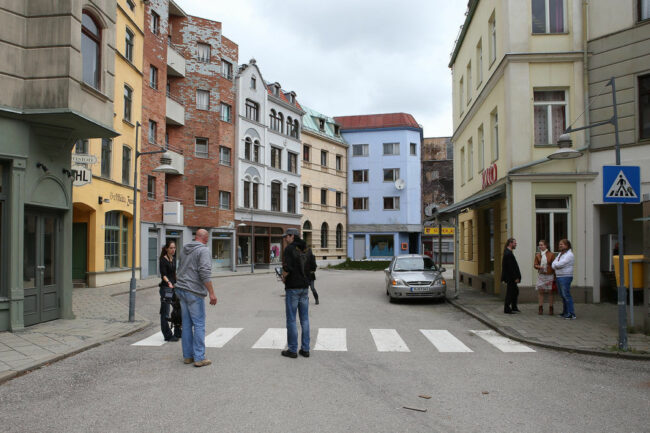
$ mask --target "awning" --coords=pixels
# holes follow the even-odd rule
[[[443,220],[456,215],[463,209],[471,207],[475,207],[485,202],[492,200],[501,195],[505,194],[505,184],[501,184],[489,190],[478,193],[459,202],[446,207],[438,212],[432,219],[443,219]]]

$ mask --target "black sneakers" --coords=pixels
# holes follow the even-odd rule
[[[281,353],[281,355],[287,357],[296,359],[298,355],[297,354],[297,353],[289,351],[290,350],[283,350]]]
[[[299,353],[300,355],[307,358],[310,356],[310,352],[309,351],[305,351],[301,349],[300,348]]]

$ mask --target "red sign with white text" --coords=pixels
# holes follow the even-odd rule
[[[485,169],[482,173],[482,190],[489,186],[493,184],[497,181],[497,167],[495,163]]]

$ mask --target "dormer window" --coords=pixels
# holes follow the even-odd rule
[[[340,135],[340,129],[338,125],[334,125],[334,132],[336,136]]]
[[[256,89],[256,79],[255,77],[251,77],[250,84],[250,88],[252,89]]]
[[[323,119],[319,119],[319,127],[320,131],[324,131],[325,129],[325,120]]]

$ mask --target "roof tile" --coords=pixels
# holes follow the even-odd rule
[[[336,122],[340,124],[342,130],[359,129],[395,128],[396,127],[407,127],[420,128],[420,126],[411,114],[405,113],[389,113],[385,114],[379,114],[335,117]]]

